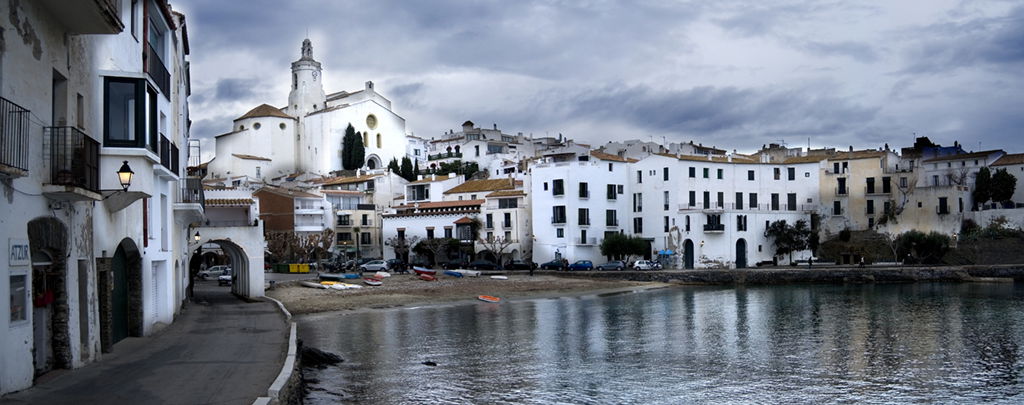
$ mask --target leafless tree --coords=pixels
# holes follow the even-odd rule
[[[401,237],[397,235],[388,239],[387,242],[395,252],[396,256],[403,261],[407,259],[407,255],[413,246],[420,242],[420,237],[416,236],[403,236]]]
[[[485,248],[494,254],[498,262],[498,266],[502,266],[505,250],[515,241],[511,239],[507,239],[502,236],[493,236],[489,238],[478,237],[478,242],[482,244]]]

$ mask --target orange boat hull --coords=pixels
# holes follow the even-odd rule
[[[496,303],[500,302],[501,299],[498,297],[482,295],[478,296],[479,300],[487,302]]]

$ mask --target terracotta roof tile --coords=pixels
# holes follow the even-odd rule
[[[370,174],[372,175],[354,176],[340,177],[336,177],[319,180],[313,182],[319,182],[321,185],[326,186],[348,184],[364,182],[373,179],[382,175],[383,174]]]
[[[860,151],[846,152],[848,151],[838,152],[831,156],[827,159],[831,161],[856,160],[858,159],[881,158],[887,156],[889,152],[874,150],[858,150]]]
[[[508,178],[502,178],[498,179],[476,180],[467,181],[444,192],[444,194],[449,194],[490,191],[507,190],[514,189],[515,185],[513,180]]]
[[[595,150],[591,150],[590,155],[598,159],[602,160],[620,162],[626,162],[630,163],[637,162],[637,159],[632,159],[626,158],[611,154]]]
[[[275,187],[263,187],[255,192],[266,192],[282,196],[296,198],[322,198],[322,196],[297,190],[288,189]]]
[[[804,156],[792,157],[784,159],[780,164],[788,164],[809,163],[813,163],[822,161],[828,159],[828,156],[820,155],[816,155],[812,156]]]
[[[987,151],[983,151],[970,153],[950,155],[943,156],[937,157],[923,161],[922,163],[936,162],[941,161],[948,161],[966,159],[974,159],[988,156],[995,153],[1002,152],[1004,151],[1000,150],[989,150]]]
[[[997,160],[990,165],[992,166],[1020,165],[1024,163],[1024,153],[1019,154],[1007,154],[1001,157]]]
[[[465,224],[470,224],[475,223],[473,219],[469,217],[463,217],[453,222],[456,224],[462,225]]]
[[[448,201],[432,202],[411,203],[396,207],[396,209],[405,209],[416,208],[417,204],[419,209],[446,208],[460,207],[479,206],[486,201],[482,199],[476,199],[474,200]]]
[[[503,190],[499,191],[496,191],[486,195],[487,198],[501,197],[524,196],[527,194],[522,190]]]
[[[276,107],[266,104],[261,104],[243,115],[235,119],[236,120],[259,117],[275,117],[293,119],[295,118],[286,114]]]
[[[408,184],[425,184],[433,182],[437,182],[452,179],[446,175],[438,175],[437,177],[432,179],[431,177],[427,176],[422,179],[411,182]],[[459,177],[457,174],[455,178]]]
[[[205,202],[206,206],[227,207],[249,206],[254,203],[254,199],[244,198],[238,198],[236,199],[206,199]]]

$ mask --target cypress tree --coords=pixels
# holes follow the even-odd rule
[[[973,196],[975,206],[986,203],[991,197],[991,173],[987,167],[982,167],[976,175],[975,188],[972,193],[972,198]]]
[[[361,166],[361,161],[358,165],[354,165],[354,161],[352,158],[352,154],[354,150],[354,145],[356,143],[356,133],[353,126],[349,124],[346,129],[342,142],[342,149],[341,153],[343,170],[353,170]]]
[[[351,169],[355,169],[363,167],[365,163],[365,147],[362,140],[362,134],[356,131],[354,138],[351,159],[353,163],[354,167]]]
[[[414,181],[416,177],[413,171],[413,166],[411,161],[408,156],[404,156],[401,162],[401,176],[407,180]]]
[[[388,169],[393,173],[397,174],[401,176],[402,174],[401,175],[399,164],[395,157],[389,162],[388,167]]]
[[[410,181],[414,181],[420,173],[420,169],[418,163],[418,159],[414,160],[414,166],[412,178]]]

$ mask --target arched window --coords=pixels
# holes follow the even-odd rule
[[[381,148],[382,146],[382,137],[380,133],[377,133],[376,136],[376,146],[377,148]]]
[[[455,152],[458,153],[460,152],[460,147],[461,146],[457,145],[455,147]]]
[[[368,133],[364,133],[363,136],[363,144],[364,146],[368,146],[369,144],[368,137]]]

